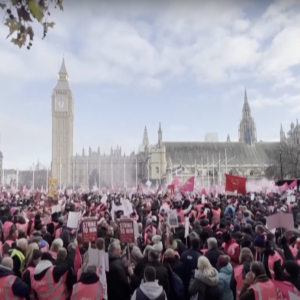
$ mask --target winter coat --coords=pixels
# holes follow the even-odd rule
[[[156,282],[144,282],[146,283],[142,283],[139,288],[142,292],[148,299],[153,300],[158,299],[158,297],[160,297],[163,292],[164,294],[164,300],[167,300],[167,298],[162,286],[158,285],[158,283]],[[135,291],[132,296],[131,299],[132,300],[139,300],[136,296],[137,291]]]
[[[146,267],[149,266],[153,267],[156,271],[156,279],[157,279],[160,286],[162,286],[166,294],[168,299],[170,299],[169,294],[170,296],[170,289],[168,272],[167,268],[163,266],[160,262],[156,261],[150,261],[146,266]]]
[[[187,287],[188,288],[190,280],[191,279],[193,275],[193,271],[197,269],[197,265],[198,259],[201,255],[202,254],[198,251],[191,248],[182,253],[181,258],[182,263],[183,261],[184,267],[184,280],[183,282],[187,291]]]
[[[231,264],[229,262],[226,267],[221,268],[219,272],[219,276],[218,287],[220,295],[220,300],[232,300],[234,299],[232,291],[230,287],[230,285],[233,273],[233,268]]]
[[[220,255],[224,255],[224,253],[220,250],[216,248],[212,248],[214,249],[209,249],[204,255],[210,262],[213,268],[217,268],[217,265],[218,259]]]
[[[194,278],[191,282],[188,289],[189,294],[192,296],[196,295],[198,292],[198,296],[197,300],[220,300],[220,297],[218,287],[219,275],[217,270],[213,268],[213,274],[209,277],[203,274],[200,270],[196,270]]]
[[[109,272],[106,272],[107,284],[108,290],[108,299],[113,300],[128,300],[130,299],[131,289],[128,280],[127,275],[122,265],[121,259],[116,257],[109,257]]]

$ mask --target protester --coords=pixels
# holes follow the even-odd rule
[[[13,260],[9,257],[7,257],[2,260],[0,267],[0,289],[2,293],[1,299],[6,300],[16,299],[17,298],[22,299],[26,298],[29,294],[29,288],[21,279],[14,275],[13,268]],[[5,291],[6,293],[3,292]]]
[[[239,300],[248,300],[269,299],[277,299],[277,289],[275,285],[268,277],[265,271],[264,266],[261,262],[254,262],[251,266],[251,271],[246,275],[244,284],[242,288]]]
[[[205,257],[207,257],[211,264],[213,268],[217,268],[217,264],[219,256],[224,255],[224,253],[218,249],[218,243],[216,239],[217,238],[210,238],[206,240],[208,241],[207,242],[208,250],[204,253]]]
[[[143,300],[147,299],[154,300],[166,300],[168,299],[164,290],[162,286],[159,285],[156,281],[157,275],[156,277],[156,272],[155,268],[149,266],[145,268],[144,275],[144,279],[139,288],[136,289],[131,298],[131,300]]]
[[[219,275],[217,270],[211,266],[209,261],[206,257],[202,256],[198,259],[197,271],[195,269],[194,277],[189,286],[188,291],[191,296],[197,295],[195,299],[198,300],[219,300],[220,296],[218,288]]]
[[[233,273],[233,268],[231,264],[230,265],[230,260],[229,256],[224,255],[220,255],[218,259],[217,266],[217,267],[219,271],[219,275],[218,288],[220,297],[218,298],[221,300],[233,300],[234,298],[233,293],[231,289],[231,284]]]

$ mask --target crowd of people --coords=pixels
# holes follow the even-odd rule
[[[0,300],[22,299],[33,300],[188,300],[270,300],[289,299],[291,294],[296,297],[300,295],[300,238],[298,228],[300,224],[300,198],[296,191],[294,204],[289,202],[286,195],[275,194],[269,197],[260,194],[250,195],[200,195],[193,193],[180,195],[135,193],[130,195],[125,192],[111,192],[104,195],[97,193],[62,195],[51,197],[34,194],[29,197],[3,194],[0,205],[0,233],[1,239]],[[81,223],[77,229],[67,228],[68,213],[81,210],[81,222],[86,218],[94,218],[97,222],[97,239],[93,242],[83,242]],[[125,217],[122,203],[125,199],[130,201],[132,208],[130,216],[125,216],[136,222],[138,230],[134,243],[125,243],[120,239],[119,222]],[[293,218],[294,229],[279,228],[269,231],[267,227],[267,217],[277,213],[286,214],[286,218]],[[108,257],[108,267],[104,266],[103,259],[98,264],[90,263],[89,248],[95,249]],[[177,211],[177,222],[175,226],[169,222],[169,209]],[[61,211],[51,213],[51,206],[61,203]]]

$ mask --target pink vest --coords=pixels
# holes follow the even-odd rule
[[[54,267],[52,266],[46,271],[45,275],[42,279],[37,281],[33,277],[32,284],[32,289],[37,293],[38,297],[39,300],[65,300],[66,296],[64,292],[64,284],[62,278],[60,279],[58,283],[55,283],[53,277],[53,271]]]
[[[28,267],[27,269],[23,271],[22,275],[22,277],[27,270],[28,270],[30,274],[30,279],[31,283],[33,281],[34,271],[34,267]],[[32,287],[29,294],[29,299],[31,300],[35,300],[35,296]]]
[[[71,300],[81,300],[85,299],[102,300],[103,298],[103,290],[102,285],[99,280],[98,282],[97,282],[93,284],[84,284],[80,282],[74,285],[73,287],[73,291],[71,296]]]
[[[213,218],[215,218],[215,222],[214,220],[213,223],[218,223],[220,220],[221,213],[221,209],[219,208],[217,209],[211,209],[212,215],[213,213]]]
[[[236,287],[236,300],[238,300],[240,296],[241,290],[244,282],[242,278],[243,265],[239,265],[234,267],[234,276],[237,284]]]
[[[19,231],[20,229],[23,230],[27,237],[28,226],[28,223],[23,224],[17,223],[16,222],[16,226]]]
[[[14,285],[15,280],[17,277],[13,275],[7,275],[9,276],[4,276],[0,278],[0,299],[7,300],[25,300],[25,298],[21,298],[17,297],[13,294],[12,287],[13,283]]]
[[[298,252],[298,250],[291,245],[289,247],[294,257],[296,257]]]
[[[227,249],[227,252],[228,256],[232,259],[234,256],[236,252],[239,248],[239,245],[236,243],[232,243],[232,245],[231,243]]]
[[[249,289],[253,289],[255,296],[255,300],[276,300],[278,299],[277,294],[277,289],[273,282],[270,280],[266,282],[258,282],[250,286]]]
[[[9,232],[11,228],[14,224],[12,222],[8,221],[6,221],[3,225],[2,227],[4,240],[8,237],[9,233]]]
[[[277,251],[273,251],[276,253],[273,256],[269,255],[268,258],[268,266],[272,279],[276,278],[275,277],[274,267],[274,263],[279,260],[280,260],[282,266],[283,261],[282,257],[280,255]],[[255,257],[257,261],[257,254],[256,252],[256,257]]]
[[[204,256],[205,254],[209,249],[204,248],[204,249],[199,250],[203,253]]]
[[[82,269],[80,268],[77,273],[77,281],[79,282],[82,272]],[[96,268],[96,273],[99,277],[100,275],[99,276],[100,272],[99,274],[99,268]]]
[[[295,286],[290,283],[285,281],[284,282],[272,280],[272,281],[276,286],[278,290],[278,299],[282,299],[285,300],[290,299],[289,295],[289,291],[290,292],[298,296],[300,295],[300,293]]]
[[[57,258],[57,253],[51,250],[49,252],[54,260],[58,259]]]
[[[55,238],[60,238],[62,231],[62,227],[55,230]]]

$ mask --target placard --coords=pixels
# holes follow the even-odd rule
[[[85,243],[91,242],[95,242],[97,239],[97,221],[94,219],[91,219],[87,220],[83,220],[82,223],[82,241]]]
[[[120,241],[123,242],[129,243],[133,243],[135,242],[134,227],[134,221],[129,219],[121,219],[119,223],[119,229]]]
[[[58,179],[54,178],[49,178],[48,181],[48,192],[49,196],[55,196],[57,195],[58,185]]]

